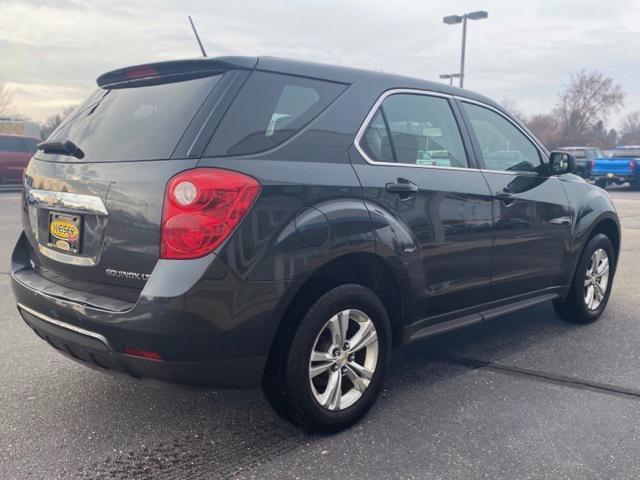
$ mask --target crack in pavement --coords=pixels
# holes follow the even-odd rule
[[[571,388],[581,389],[585,389],[601,393],[640,400],[640,391],[609,384],[591,381],[579,378],[530,369],[509,366],[489,361],[478,360],[469,358],[443,357],[440,360],[456,365],[472,369],[485,369],[496,373],[500,373],[533,379],[541,382],[557,384]]]

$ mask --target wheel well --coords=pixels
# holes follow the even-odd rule
[[[385,260],[373,254],[365,253],[353,253],[335,259],[321,267],[302,285],[289,303],[278,331],[288,328],[289,324],[297,320],[319,298],[330,289],[343,284],[354,283],[364,286],[372,290],[379,298],[385,307],[391,323],[394,345],[398,344],[402,338],[404,322],[404,311],[403,290],[396,274]],[[283,338],[280,334],[275,338]]]
[[[605,219],[600,221],[592,231],[590,236],[587,242],[597,234],[603,234],[607,236],[611,242],[614,249],[614,253],[616,257],[616,262],[619,257],[620,245],[620,233],[617,225],[615,221],[611,219]]]

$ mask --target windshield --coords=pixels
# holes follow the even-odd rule
[[[612,157],[625,158],[636,158],[640,157],[640,148],[630,148],[626,149],[617,149],[613,151]]]
[[[192,80],[137,87],[108,90],[98,89],[82,107],[72,114],[66,122],[52,134],[48,141],[53,142],[71,141],[85,153],[84,162],[169,159],[179,140],[197,111],[220,77],[218,75]]]

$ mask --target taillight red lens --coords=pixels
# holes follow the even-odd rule
[[[225,241],[249,211],[260,191],[260,184],[253,178],[237,172],[212,168],[198,168],[177,174],[168,182],[165,197],[162,222],[160,256],[165,259],[187,259],[201,257],[211,252]]]
[[[631,172],[633,172],[636,166],[635,161],[631,160],[629,163],[629,168]]]

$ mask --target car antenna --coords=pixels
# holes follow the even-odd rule
[[[203,57],[207,57],[207,55],[201,41],[193,21],[190,15],[189,14],[188,18],[193,31],[199,46],[202,53]]]

